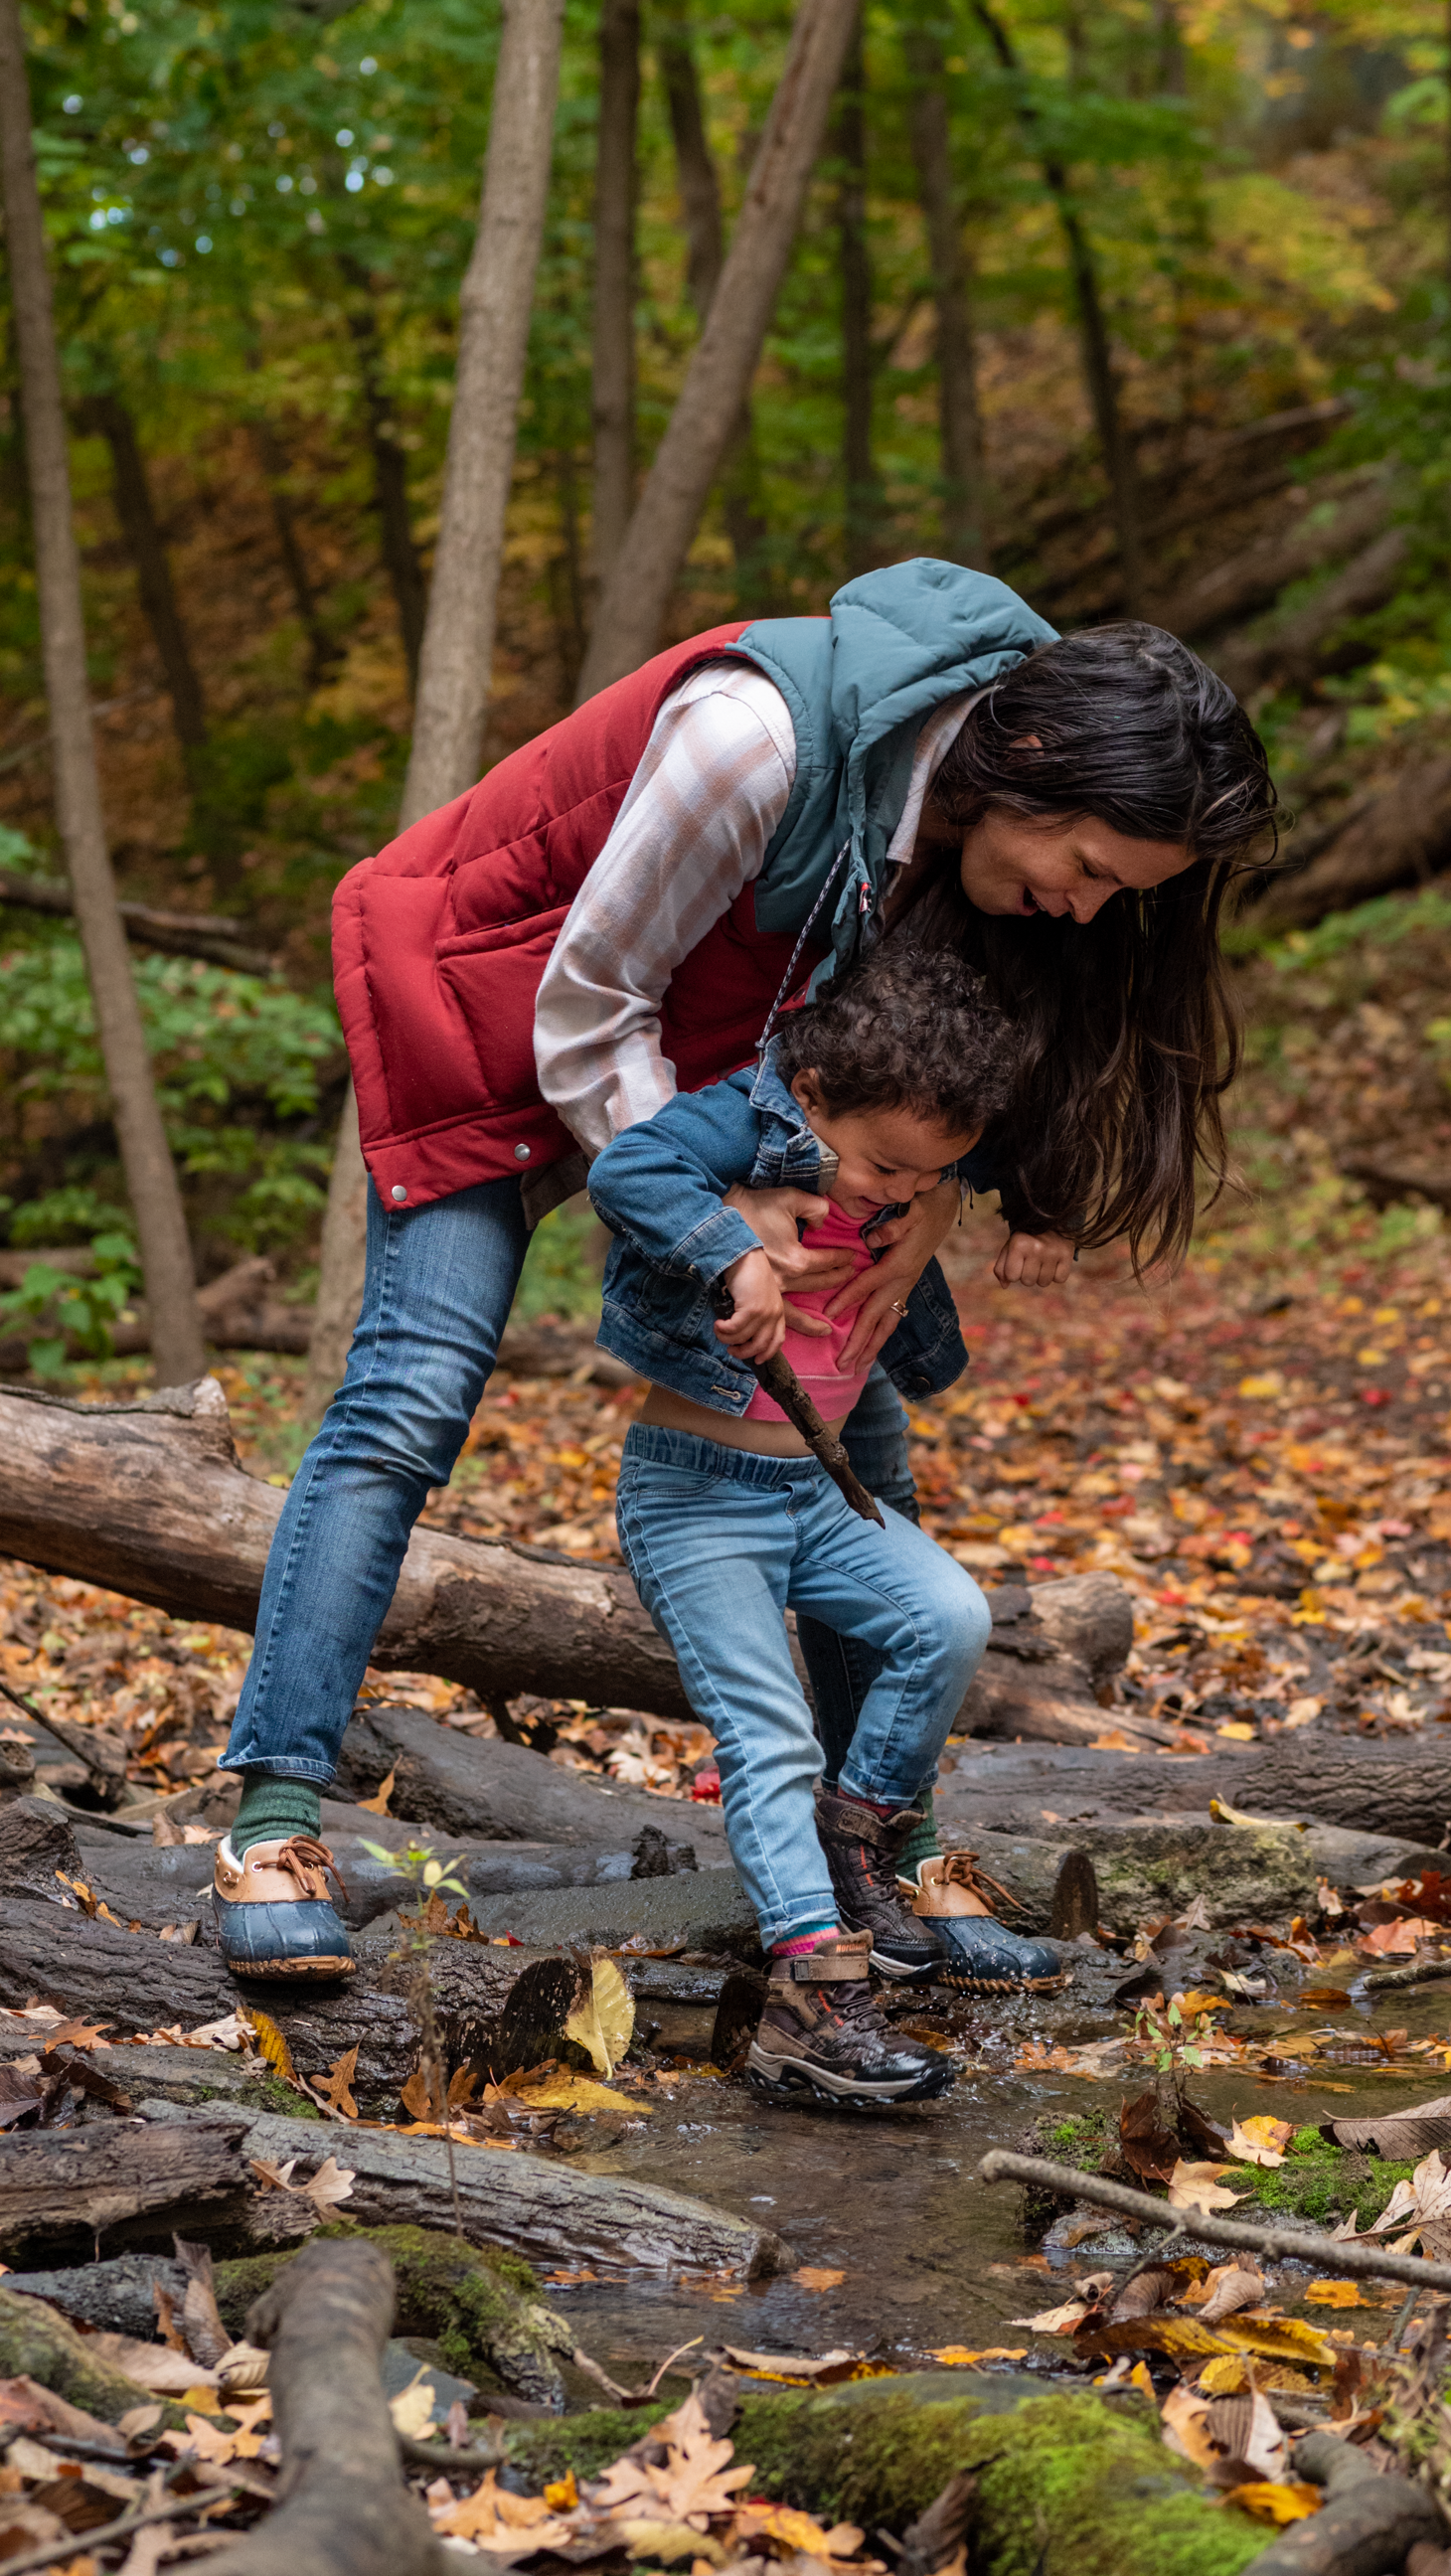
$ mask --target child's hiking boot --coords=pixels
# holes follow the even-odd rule
[[[773,1958],[762,2018],[747,2059],[747,2076],[753,2090],[778,2103],[809,2095],[828,2103],[865,2108],[933,2098],[949,2089],[957,2073],[951,2057],[893,2032],[876,2004],[868,1979],[873,1936],[864,1930],[821,1943],[808,1953]]]
[[[1057,1992],[1069,1983],[1055,1945],[1014,1934],[995,1918],[994,1904],[1011,1905],[1007,1892],[977,1869],[975,1854],[959,1851],[922,1862],[916,1886],[902,1881],[901,1891],[917,1918],[930,1926],[946,1948],[947,1958],[936,1972],[938,1981],[968,1995]]]
[[[942,1976],[949,1964],[947,1949],[933,1924],[919,1919],[899,1891],[896,1862],[906,1840],[921,1821],[920,1811],[912,1807],[891,1816],[816,1784],[816,1825],[844,1930],[871,1933],[871,1968],[897,1983],[927,1984]]]
[[[313,1836],[294,1835],[281,1840],[251,1844],[239,1859],[227,1837],[219,1846],[215,1863],[213,1898],[219,1945],[226,1966],[237,1977],[315,1979],[348,1977],[355,1969],[348,1934],[328,1895],[327,1873],[342,1883],[327,1846]]]

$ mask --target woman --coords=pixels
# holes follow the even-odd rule
[[[600,695],[341,881],[333,919],[337,985],[371,1180],[366,1294],[344,1381],[292,1484],[268,1562],[255,1648],[223,1766],[246,1773],[239,1818],[216,1864],[220,1944],[238,1973],[343,1974],[348,1939],[327,1897],[317,1810],[419,1509],[449,1474],[492,1366],[534,1222],[581,1186],[588,1161],[620,1129],[748,1060],[773,1012],[815,971],[901,929],[957,942],[1027,1031],[1026,1069],[1011,1113],[966,1177],[999,1189],[1010,1232],[997,1275],[1040,1285],[1066,1275],[1072,1245],[1127,1240],[1136,1260],[1181,1251],[1193,1221],[1198,1163],[1217,1182],[1225,1156],[1217,1102],[1236,1057],[1216,930],[1227,886],[1273,815],[1264,751],[1231,694],[1183,647],[1151,627],[1123,626],[1063,640],[998,581],[926,558],[865,576],[835,595],[829,616],[726,625],[672,649]],[[877,1353],[961,1205],[953,1179],[881,1229],[882,1259],[859,1280],[800,1249],[797,1224],[820,1209],[800,1192],[736,1194],[785,1287],[836,1286],[858,1320],[842,1366]],[[856,1470],[893,1507],[915,1511],[899,1401],[880,1370],[851,1420]],[[867,1679],[827,1632],[804,1633],[830,1777]]]

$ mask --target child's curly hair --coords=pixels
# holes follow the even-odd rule
[[[812,1070],[832,1113],[904,1108],[939,1125],[952,1136],[967,1136],[992,1123],[1006,1109],[1019,1073],[1019,1045],[1011,1020],[989,997],[983,980],[948,949],[932,949],[900,936],[880,944],[833,982],[821,999],[786,1015],[775,1037],[777,1070],[788,1086],[802,1070]]]

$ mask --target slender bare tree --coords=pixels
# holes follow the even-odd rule
[[[57,811],[145,1282],[156,1376],[163,1386],[196,1378],[206,1365],[191,1253],[180,1193],[160,1114],[106,840],[87,676],[79,558],[73,522],[66,423],[32,138],[29,94],[18,0],[0,0],[0,179],[26,438],[44,666],[51,725]]]
[[[176,598],[164,537],[158,520],[133,415],[116,389],[91,396],[80,413],[84,423],[103,437],[110,452],[115,509],[136,574],[139,595],[163,669],[172,704],[174,731],[186,757],[207,744],[208,732],[204,695]]]
[[[638,500],[621,556],[599,602],[579,691],[583,701],[645,659],[656,647],[664,614],[754,373],[857,19],[859,0],[800,0],[785,65],[755,159],[733,241],[677,403]]]
[[[595,256],[592,372],[594,447],[593,508],[593,564],[597,583],[607,582],[624,538],[633,505],[635,422],[635,266],[636,154],[640,82],[640,0],[603,0],[600,22],[600,76],[594,220]]]
[[[338,267],[348,287],[346,318],[357,356],[374,472],[374,506],[378,519],[382,557],[394,595],[411,688],[416,691],[426,612],[426,581],[413,534],[407,485],[407,462],[386,380],[382,335],[379,327],[372,279],[364,263],[346,251],[337,253]]]
[[[421,654],[412,743],[400,814],[401,830],[466,789],[477,776],[494,647],[498,587],[534,284],[544,232],[564,0],[505,0],[503,35],[496,73],[478,227],[461,294],[459,346],[440,521]],[[356,1104],[350,1087],[335,1149],[304,1406],[316,1416],[341,1378],[362,1292],[366,1239],[367,1182],[359,1148]]]
[[[870,568],[880,503],[873,462],[873,419],[872,276],[866,224],[867,164],[864,51],[859,23],[849,50],[840,88],[832,145],[838,162],[837,217],[840,273],[843,412],[844,555],[848,578]]]
[[[982,438],[978,401],[970,268],[952,163],[947,100],[947,67],[942,38],[935,28],[920,24],[906,30],[906,60],[911,83],[910,137],[931,262],[937,321],[936,340],[942,480],[943,551],[949,559],[968,565],[985,563],[987,550]]]

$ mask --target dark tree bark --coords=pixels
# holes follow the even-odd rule
[[[1009,33],[986,0],[973,0],[974,11],[1014,86],[1019,125],[1042,170],[1044,180],[1055,203],[1065,243],[1078,318],[1083,369],[1108,482],[1126,610],[1131,617],[1139,615],[1143,589],[1143,554],[1138,493],[1132,453],[1122,420],[1117,377],[1093,250],[1062,158],[1045,143],[1039,114],[1028,90],[1022,66]]]
[[[655,45],[668,107],[686,237],[688,291],[700,326],[706,321],[724,262],[725,250],[719,179],[707,137],[698,78],[688,25],[681,15],[669,15],[662,20]],[[747,393],[725,455],[721,476],[723,511],[739,580],[748,570],[759,595],[759,561],[769,529],[759,503],[760,476],[750,401]]]
[[[253,975],[266,976],[274,970],[272,955],[246,944],[243,924],[225,919],[167,912],[125,900],[117,905],[126,936],[135,945],[168,953],[195,957]],[[0,868],[0,902],[54,917],[70,918],[77,908],[71,887],[63,882],[22,876]]]
[[[640,0],[603,0],[600,22],[600,76],[594,221],[595,261],[592,370],[594,451],[593,556],[596,579],[602,586],[614,568],[633,507],[635,423],[635,266],[636,155],[640,81]]]
[[[929,251],[937,319],[936,339],[942,479],[943,551],[947,558],[973,567],[988,560],[981,419],[978,406],[975,333],[971,294],[971,271],[953,173],[947,102],[947,64],[941,36],[933,29],[917,25],[906,32],[907,65],[913,85],[910,112],[911,143]]]
[[[270,422],[257,417],[249,423],[250,437],[267,489],[279,551],[288,578],[298,619],[308,643],[308,678],[311,689],[320,686],[330,666],[340,657],[338,644],[329,637],[319,618],[316,592],[312,586],[286,483],[287,463],[283,448]]]
[[[395,2303],[392,2265],[375,2245],[342,2242],[305,2246],[248,2313],[247,2334],[271,2354],[267,2382],[283,2456],[279,2501],[260,2526],[211,2561],[220,2576],[346,2576],[441,2576],[449,2557],[434,2535],[426,2510],[404,2484],[397,2443],[379,2373],[383,2348],[392,2330]]]
[[[867,157],[864,48],[858,23],[843,73],[833,142],[840,167],[836,205],[840,268],[843,413],[844,554],[848,579],[871,567],[880,500],[873,468],[872,417],[873,400],[872,281],[866,225]]]
[[[72,513],[67,440],[51,292],[31,133],[30,104],[18,0],[0,0],[0,176],[5,204],[7,260],[21,376],[46,685],[51,719],[56,802],[112,1107],[154,1324],[157,1377],[164,1384],[195,1378],[205,1364],[191,1252],[181,1197],[159,1109],[107,846],[90,704],[79,563]]]
[[[747,393],[790,253],[858,12],[859,0],[800,0],[787,59],[753,165],[745,202],[700,341],[631,520],[626,546],[599,603],[578,693],[586,700],[653,652],[669,600]]]
[[[140,598],[159,656],[173,708],[174,730],[185,754],[204,746],[208,737],[204,695],[177,604],[168,558],[131,412],[113,390],[90,398],[85,407],[86,422],[105,439],[111,457],[114,501],[123,536],[135,570]]]
[[[355,1090],[349,1078],[336,1136],[322,1233],[317,1300],[314,1310],[302,1404],[303,1419],[317,1422],[342,1378],[361,1303],[365,1270],[369,1178],[361,1154]]]
[[[411,688],[416,692],[426,612],[426,585],[412,530],[407,487],[407,459],[397,435],[393,405],[387,389],[385,365],[371,282],[362,265],[347,252],[338,252],[338,265],[350,291],[344,308],[358,361],[374,471],[374,504],[378,517],[383,558],[395,599]]]
[[[239,2144],[247,2129],[246,2117],[228,2114],[191,2123],[137,2129],[126,2123],[98,2123],[80,2132],[39,2130],[0,2137],[0,2246],[8,2259],[56,2242],[93,2243],[103,2233],[115,2244],[138,2219],[144,2232],[161,2232],[168,2217],[179,2227],[215,2203],[234,2202],[248,2180]],[[54,1908],[33,1910],[64,1925]]]

